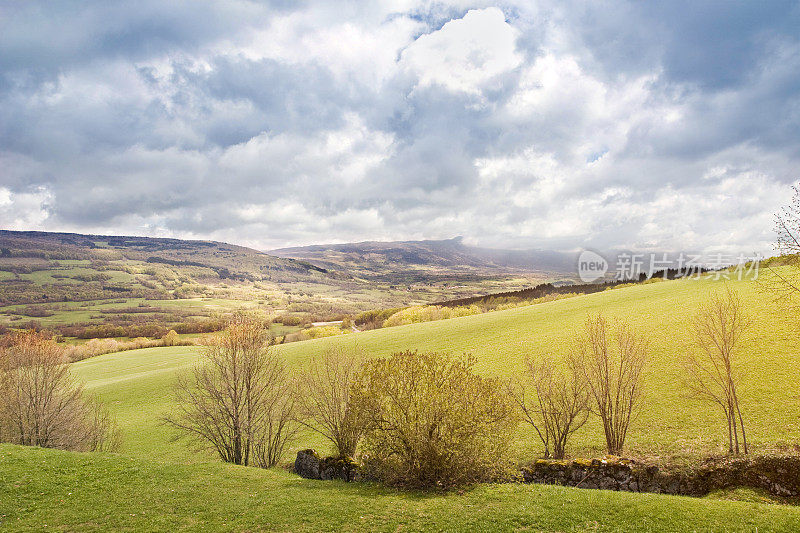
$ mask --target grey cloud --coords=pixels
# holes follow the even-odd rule
[[[133,61],[141,60],[172,51],[190,51],[218,38],[232,35],[266,19],[272,6],[282,8],[282,3],[235,1],[222,3],[209,0],[181,0],[166,2],[155,0],[142,0],[135,2],[96,0],[64,0],[57,2],[3,2],[0,44],[5,53],[0,56],[0,69],[6,74],[22,71],[59,73],[65,69],[103,58],[107,59],[122,58]]]
[[[531,246],[568,249],[580,246],[626,247],[656,244],[664,247],[765,246],[770,230],[763,217],[780,203],[800,161],[800,26],[797,3],[742,4],[689,2],[666,7],[636,2],[517,3],[501,7],[509,27],[491,26],[493,32],[513,32],[518,58],[501,58],[497,72],[454,72],[455,83],[439,71],[425,78],[425,61],[409,66],[403,56],[420,37],[448,31],[447,23],[487,4],[423,4],[402,12],[377,2],[336,9],[325,3],[204,2],[84,3],[9,3],[0,8],[0,226],[40,224],[51,229],[122,231],[233,239],[263,247],[372,238],[443,238],[459,234],[484,245]],[[478,54],[507,53],[491,47],[489,29],[468,34],[461,46]],[[308,55],[293,54],[292,43]]]

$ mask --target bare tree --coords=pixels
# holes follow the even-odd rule
[[[55,342],[34,331],[8,333],[0,343],[0,441],[24,445],[67,449],[81,451],[95,451],[115,449],[119,444],[119,434],[115,424],[105,408],[94,400],[86,397],[82,387],[73,380],[62,348]]]
[[[748,445],[739,400],[739,385],[741,373],[737,363],[737,356],[743,336],[751,325],[750,319],[744,314],[742,303],[736,292],[727,287],[724,296],[714,295],[705,303],[701,305],[693,319],[694,338],[697,351],[686,356],[685,364],[686,372],[686,386],[695,398],[717,404],[723,411],[727,422],[729,452],[733,454],[748,453]]]
[[[264,406],[265,415],[261,424],[256,425],[255,436],[253,440],[253,451],[256,465],[263,468],[268,468],[276,465],[280,460],[287,446],[297,435],[299,428],[294,422],[296,405],[295,400],[295,385],[288,379],[288,375],[282,365],[274,367],[275,372],[272,376],[275,384],[271,394],[266,394]]]
[[[298,395],[298,413],[300,423],[316,432],[331,442],[339,456],[353,457],[360,439],[364,431],[364,423],[351,403],[350,396],[352,382],[360,366],[360,358],[340,347],[330,348],[323,356],[312,361],[307,371],[300,376],[300,391]]]
[[[582,375],[586,382],[591,396],[590,410],[599,416],[602,421],[609,455],[621,455],[625,440],[631,420],[640,405],[642,396],[642,374],[648,350],[648,342],[646,337],[633,331],[627,322],[616,322],[612,327],[602,315],[589,316],[585,323],[584,334],[578,337],[571,355],[571,363],[577,374]]]
[[[793,186],[794,193],[790,204],[785,206],[774,216],[776,237],[773,247],[780,257],[776,259],[769,259],[762,264],[767,268],[758,277],[759,286],[766,289],[774,294],[777,300],[793,310],[797,308],[797,299],[800,295],[800,187]],[[777,268],[783,266],[788,268]]]
[[[202,445],[215,450],[223,461],[244,465],[273,466],[278,462],[286,446],[297,433],[297,426],[292,423],[295,407],[293,385],[283,362],[270,349],[270,338],[262,323],[246,317],[236,317],[203,351],[203,361],[194,368],[190,376],[180,378],[176,387],[177,414],[164,418],[166,422],[181,431],[179,436],[190,436]]]
[[[511,382],[509,390],[511,396],[520,409],[523,419],[534,428],[543,444],[545,457],[550,458],[550,444],[552,444],[554,459],[564,459],[566,446],[570,435],[579,429],[586,423],[588,416],[588,389],[583,376],[576,375],[574,367],[568,364],[568,361],[558,362],[550,358],[545,358],[538,362],[531,359],[526,360],[527,374],[526,379],[517,379]],[[531,382],[536,393],[535,398],[531,398],[525,392]]]

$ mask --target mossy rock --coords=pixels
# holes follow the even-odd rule
[[[339,479],[345,481],[355,481],[360,479],[360,467],[358,463],[351,458],[346,456],[340,456],[338,457],[327,457],[320,462],[320,479],[326,480]]]
[[[320,479],[320,471],[321,461],[319,456],[312,448],[298,451],[294,466],[294,472],[304,478],[311,479]]]

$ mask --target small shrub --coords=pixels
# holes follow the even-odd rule
[[[403,309],[404,308],[391,308],[389,309],[385,309],[371,310],[360,313],[353,320],[355,324],[365,330],[383,328],[384,321],[394,314]]]
[[[303,330],[302,333],[311,339],[327,337],[339,335],[349,333],[350,331],[341,329],[335,326],[318,326]]]
[[[512,402],[499,380],[479,376],[473,372],[474,358],[470,356],[458,357],[440,353],[400,352],[389,357],[367,361],[355,381],[352,394],[354,404],[366,423],[363,445],[364,458],[377,477],[387,483],[417,487],[451,487],[493,479],[503,472],[506,449],[518,423]]]
[[[49,317],[54,315],[53,311],[41,306],[27,306],[23,308],[18,310],[17,313],[21,315],[31,317],[38,318]]]
[[[275,318],[274,322],[282,324],[286,326],[298,326],[302,325],[307,322],[307,318],[305,317],[294,315],[285,315]]]
[[[170,330],[163,336],[161,340],[162,340],[163,346],[175,346],[179,340],[179,336],[175,330]]]
[[[383,327],[391,327],[401,325],[440,320],[478,314],[482,311],[475,305],[465,306],[449,307],[437,306],[433,305],[431,306],[419,306],[407,308],[399,311],[388,317],[383,324]]]
[[[364,423],[358,412],[354,407],[350,395],[353,379],[360,366],[358,354],[348,352],[343,349],[332,348],[321,358],[313,360],[306,371],[300,377],[300,390],[298,395],[299,419],[303,425],[316,432],[332,443],[337,457],[354,457],[358,443],[364,431]]]

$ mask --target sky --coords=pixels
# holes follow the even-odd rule
[[[488,247],[575,250],[580,248],[748,253],[770,251],[774,213],[791,199],[791,185],[800,179],[800,4],[796,2],[615,2],[531,1],[496,4],[476,2],[180,1],[0,1],[0,228],[213,239],[265,249],[294,245],[371,240],[443,239],[461,235],[466,243]]]

